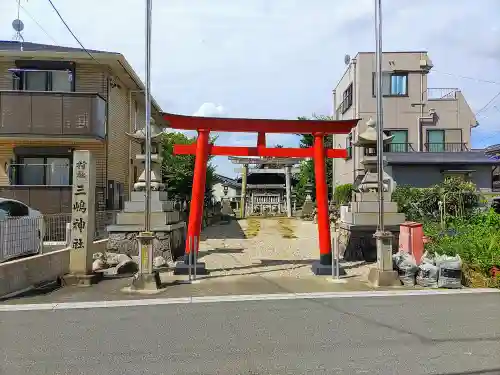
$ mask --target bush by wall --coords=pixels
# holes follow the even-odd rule
[[[335,190],[334,196],[334,200],[337,205],[345,205],[351,202],[353,189],[353,185],[349,183],[337,186]]]
[[[481,197],[474,184],[457,178],[449,178],[444,182],[429,188],[416,188],[409,186],[397,186],[392,195],[392,200],[398,203],[399,212],[405,213],[407,220],[418,221],[432,220],[433,221],[440,221],[440,205],[446,217],[451,218],[460,217],[465,218],[470,217],[476,213],[481,201]]]

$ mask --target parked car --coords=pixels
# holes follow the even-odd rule
[[[40,252],[43,241],[44,233],[44,222],[43,215],[38,211],[31,208],[19,201],[11,199],[0,198],[0,261],[3,261],[25,255],[34,254]]]

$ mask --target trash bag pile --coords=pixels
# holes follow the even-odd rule
[[[398,271],[399,278],[404,286],[413,286],[417,285],[422,287],[433,288],[462,288],[462,262],[459,255],[451,256],[435,254],[433,255],[426,253],[422,256],[420,264],[418,266],[413,255],[406,252],[400,251],[393,255],[393,268]]]

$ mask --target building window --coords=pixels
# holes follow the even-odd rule
[[[353,102],[353,87],[352,82],[348,87],[343,93],[342,110],[342,114],[343,114],[352,106]]]
[[[14,80],[13,82],[15,90],[38,91],[46,91],[69,92],[75,91],[73,81],[73,73],[68,70],[56,70],[50,71],[30,69],[16,71],[14,74]]]
[[[392,142],[384,146],[384,152],[408,152],[408,130],[385,130],[386,136],[393,136]]]
[[[382,72],[382,92],[383,96],[408,96],[408,73],[396,72]],[[372,78],[372,87],[373,97],[377,96],[376,95],[376,74],[374,71]]]
[[[346,144],[347,156],[346,160],[348,160],[352,158],[352,152],[353,148],[352,141],[352,133],[349,133],[346,139]]]
[[[445,132],[444,130],[428,129],[427,132],[427,139],[426,150],[429,152],[445,152]]]
[[[19,157],[16,167],[17,171],[17,185],[58,186],[65,186],[71,184],[71,160],[67,157],[57,157],[31,156],[29,157]]]

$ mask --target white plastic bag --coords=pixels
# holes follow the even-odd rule
[[[438,278],[438,287],[443,288],[462,288],[462,263],[461,259],[459,255],[453,256],[442,255],[436,258],[436,265],[439,269]]]
[[[426,263],[435,265],[435,257],[440,255],[436,254],[431,254],[426,251],[422,256],[421,259],[420,264]]]
[[[417,273],[416,280],[417,285],[424,287],[434,288],[438,288],[438,278],[439,268],[433,264],[428,262],[424,262],[419,265]]]
[[[406,286],[415,286],[415,278],[418,268],[415,259],[412,255],[405,252],[398,252],[396,259],[396,265],[398,272],[400,281]]]

